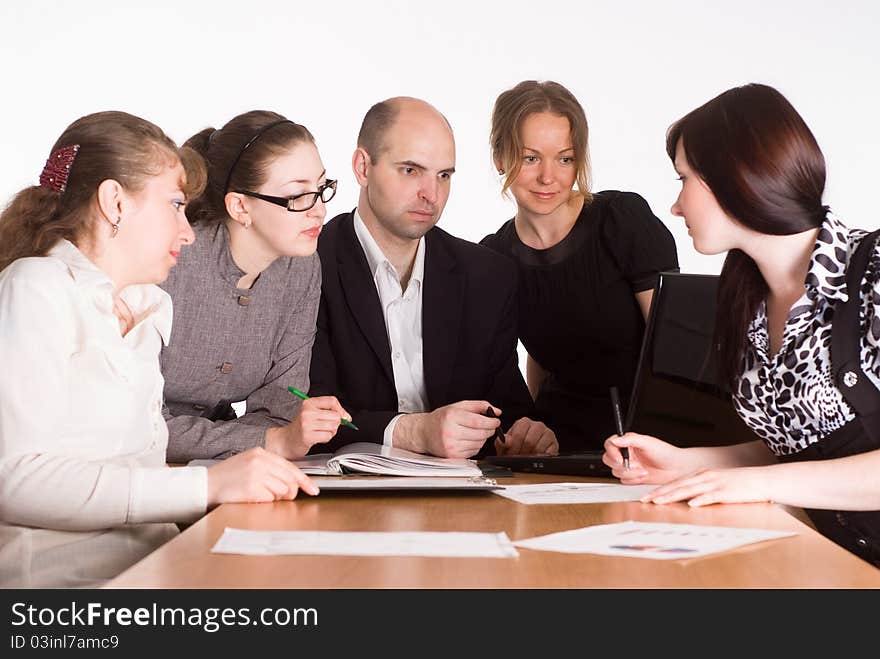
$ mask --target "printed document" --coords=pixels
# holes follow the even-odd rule
[[[321,555],[378,556],[474,557],[499,558],[517,557],[518,553],[505,533],[449,532],[345,532],[323,531],[263,531],[228,528],[210,551],[217,553],[256,555],[306,554]]]
[[[499,495],[527,505],[540,504],[578,504],[635,501],[657,487],[656,485],[638,486],[598,483],[545,483],[528,485],[507,485],[503,489],[494,491]]]
[[[620,556],[671,560],[701,557],[758,542],[795,535],[791,532],[744,528],[628,521],[620,523],[593,526],[551,534],[514,542],[517,547],[530,549],[568,553],[589,553],[613,556]]]

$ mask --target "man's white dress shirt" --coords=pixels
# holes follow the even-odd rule
[[[424,412],[428,410],[423,364],[422,312],[425,248],[424,237],[420,238],[411,276],[404,291],[401,286],[399,274],[375,241],[356,209],[354,215],[354,230],[364,252],[379,296],[391,351],[391,359],[398,400],[398,411],[402,413]],[[393,418],[384,431],[383,443],[391,447],[394,427],[402,414]]]

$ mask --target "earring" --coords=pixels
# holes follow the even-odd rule
[[[115,238],[118,234],[119,226],[121,222],[121,216],[119,216],[116,223],[112,225],[112,231],[111,238]]]
[[[499,169],[498,172],[499,175],[504,175],[504,173],[505,173],[503,169]]]

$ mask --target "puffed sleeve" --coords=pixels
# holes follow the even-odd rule
[[[510,249],[511,232],[513,231],[513,220],[508,220],[494,233],[486,235],[483,239],[479,241],[479,244],[502,254],[509,255]]]
[[[607,206],[603,215],[602,236],[606,247],[626,279],[630,282],[634,293],[652,289],[656,282],[658,272],[679,270],[675,241],[673,236],[661,220],[654,215],[645,199],[633,192],[609,192],[610,198],[605,202]]]

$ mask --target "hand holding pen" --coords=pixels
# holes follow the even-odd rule
[[[289,391],[303,400],[298,414],[286,425],[267,428],[265,432],[265,449],[289,459],[299,458],[307,454],[314,445],[327,443],[335,436],[340,426],[344,424],[357,429],[347,418],[348,414],[335,397],[331,396],[310,397],[290,386]]]
[[[493,438],[498,441],[503,445],[505,444],[505,436],[499,425],[494,432]],[[493,406],[489,405],[483,415],[492,418],[498,418],[494,411]]]
[[[288,390],[289,392],[303,400],[310,400],[309,396],[303,392],[289,385]],[[353,422],[349,420],[342,416],[339,423],[355,430],[360,430]]]
[[[624,431],[622,414],[619,396],[617,387],[611,386],[610,391],[611,399],[616,428],[618,436],[624,436]],[[623,459],[625,471],[630,469],[629,455],[629,451],[627,447],[620,447],[620,451]]]

